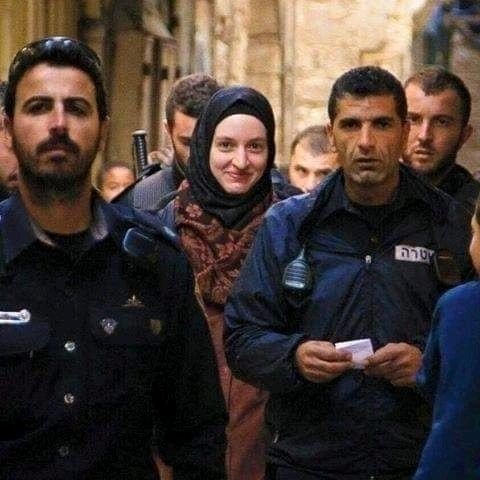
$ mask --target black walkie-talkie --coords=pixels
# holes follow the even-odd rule
[[[312,272],[305,255],[305,247],[303,247],[299,255],[287,265],[283,273],[282,284],[285,289],[298,294],[304,294],[309,292],[312,287]]]

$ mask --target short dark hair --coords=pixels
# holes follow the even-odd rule
[[[332,88],[328,102],[328,112],[331,123],[333,122],[337,114],[337,105],[338,101],[347,95],[351,95],[355,97],[361,97],[391,95],[394,97],[396,111],[402,122],[405,122],[407,117],[407,105],[404,90],[399,80],[392,74],[386,70],[376,66],[364,66],[353,68],[342,75],[336,80]]]
[[[107,99],[101,61],[97,55],[90,47],[76,39],[65,37],[47,37],[28,44],[19,51],[10,66],[4,101],[5,112],[8,117],[13,117],[17,85],[26,72],[39,64],[44,63],[57,66],[71,66],[83,71],[89,76],[95,86],[97,107],[100,119],[104,120],[108,115]]]
[[[134,170],[132,166],[126,162],[122,161],[108,161],[103,163],[102,163],[100,167],[97,172],[96,179],[96,185],[100,190],[103,185],[105,174],[114,168],[124,168],[130,170],[134,175]]]
[[[198,118],[207,102],[215,92],[219,90],[221,87],[214,78],[209,75],[200,73],[196,73],[181,78],[175,82],[166,101],[165,107],[167,124],[171,128],[173,125],[175,111],[179,111],[193,118]]]
[[[450,89],[456,92],[460,100],[460,105],[462,117],[462,122],[463,126],[467,125],[469,121],[471,112],[471,105],[472,101],[470,92],[461,78],[451,72],[440,66],[428,66],[415,73],[406,80],[405,84],[405,88],[411,84],[418,85],[426,95],[433,95],[438,94]]]
[[[3,80],[0,80],[0,110],[3,108],[5,95],[7,84],[7,82]]]
[[[475,220],[480,226],[480,193],[477,197],[475,204],[475,208],[474,215]]]
[[[7,83],[6,81],[0,80],[0,132],[4,132],[5,128],[5,124],[3,120],[2,116],[4,112],[4,102],[5,94]]]
[[[291,145],[291,154],[293,154],[298,144],[304,140],[307,140],[307,147],[313,155],[318,155],[331,152],[331,145],[327,133],[325,125],[312,125],[299,132],[295,137]]]

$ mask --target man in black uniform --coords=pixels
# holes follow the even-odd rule
[[[16,56],[10,68],[5,101],[6,124],[19,160],[19,191],[1,205],[0,322],[0,478],[12,480],[51,480],[71,478],[82,480],[157,479],[151,453],[153,427],[161,456],[174,470],[174,479],[223,478],[223,454],[225,411],[218,383],[211,373],[216,367],[207,327],[193,295],[193,284],[189,266],[171,238],[146,215],[138,216],[126,207],[112,207],[93,193],[90,178],[92,161],[104,145],[108,122],[105,91],[99,59],[91,49],[76,40],[63,37],[49,37],[25,46]]]
[[[226,357],[234,375],[270,392],[265,419],[272,438],[267,454],[268,480],[407,480],[412,478],[428,431],[427,406],[413,387],[421,361],[435,303],[444,289],[468,275],[470,268],[467,255],[469,215],[460,204],[400,166],[398,160],[408,135],[407,106],[403,87],[393,75],[379,67],[362,66],[346,72],[334,82],[328,104],[330,139],[336,150],[341,168],[310,195],[295,196],[272,206],[255,238],[255,242],[226,305]]]

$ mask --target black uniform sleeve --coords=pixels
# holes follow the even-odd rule
[[[165,463],[173,467],[175,480],[186,480],[205,479],[218,480],[226,478],[224,465],[226,444],[225,430],[228,418],[219,380],[213,346],[205,318],[195,298],[193,276],[185,259],[179,255],[174,265],[173,288],[177,295],[165,339],[165,345],[162,351],[161,368],[162,372],[155,387],[156,406],[158,410],[157,445],[159,454]]]

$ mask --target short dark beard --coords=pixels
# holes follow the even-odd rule
[[[183,180],[186,178],[186,167],[180,160],[177,153],[174,143],[172,141],[172,146],[174,154],[173,158],[172,167],[174,184],[176,189],[178,189]]]
[[[22,149],[16,138],[12,138],[12,143],[14,151],[18,158],[19,172],[21,178],[28,190],[33,202],[43,207],[51,205],[56,202],[67,203],[74,203],[84,189],[86,184],[89,180],[91,172],[91,168],[99,145],[99,138],[92,151],[81,153],[77,145],[67,137],[63,137],[47,141],[39,145],[36,150],[37,155],[48,150],[48,146],[57,143],[66,145],[69,151],[77,156],[78,167],[75,171],[58,173],[54,172],[40,172],[36,167],[37,163],[35,157],[30,155]]]
[[[74,203],[84,189],[85,183],[90,174],[90,170],[81,176],[74,176],[67,174],[58,174],[52,173],[44,174],[40,176],[27,165],[18,164],[21,177],[28,189],[33,201],[39,205],[44,206],[49,206],[56,202],[67,203]]]
[[[435,169],[431,171],[420,175],[423,177],[430,183],[436,186],[439,185],[448,174],[453,167],[456,161],[456,157],[457,149],[455,152],[441,159],[440,163],[439,163]]]

